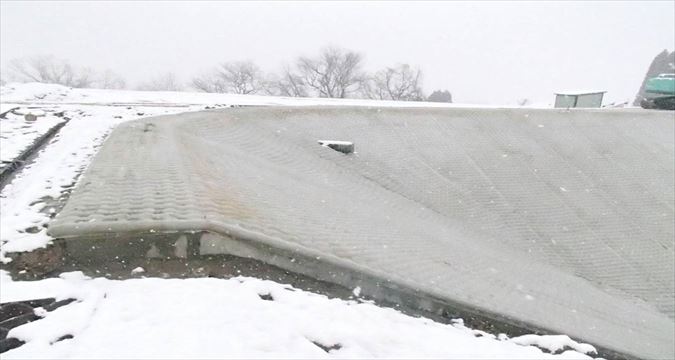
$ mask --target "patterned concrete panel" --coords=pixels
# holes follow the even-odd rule
[[[51,235],[68,239],[110,233],[208,231],[309,256],[424,294],[539,329],[565,333],[614,351],[640,357],[675,357],[673,340],[675,307],[674,284],[675,123],[672,113],[635,110],[427,109],[343,108],[284,108],[243,108],[150,118],[121,125],[112,133],[75,190],[68,204],[50,225]],[[355,151],[348,155],[317,144],[318,140],[352,141]]]

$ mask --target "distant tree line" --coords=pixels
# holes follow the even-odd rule
[[[92,88],[121,89],[126,87],[126,82],[122,77],[110,70],[106,70],[102,72],[97,72],[90,68],[75,66],[66,60],[56,58],[50,55],[38,56],[14,59],[9,62],[8,68],[10,79],[15,81],[26,82],[34,82],[58,84],[71,87],[84,88]]]
[[[362,70],[363,58],[359,53],[335,47],[324,48],[316,57],[298,57],[292,65],[284,65],[280,74],[264,74],[253,61],[241,61],[221,63],[212,70],[193,79],[191,84],[195,89],[206,92],[218,92],[242,94],[261,94],[294,97],[356,98],[387,100],[422,101],[426,99],[422,87],[422,72],[418,68],[414,68],[407,64],[402,64],[380,70],[371,75]]]
[[[189,88],[204,92],[215,93],[253,94],[295,97],[356,98],[384,100],[452,102],[452,96],[447,90],[436,90],[428,98],[423,91],[423,73],[419,68],[405,64],[397,64],[369,74],[363,70],[363,57],[360,53],[337,47],[328,47],[323,49],[315,56],[300,56],[291,64],[284,65],[279,73],[265,73],[252,61],[229,61],[218,64],[211,69],[191,79],[188,84],[182,84],[173,73],[161,74],[133,87],[138,90],[177,91]],[[109,70],[99,72],[90,68],[73,66],[69,61],[49,56],[37,56],[15,59],[9,63],[8,70],[9,79],[14,81],[51,83],[80,88],[127,89],[127,83],[121,76]]]

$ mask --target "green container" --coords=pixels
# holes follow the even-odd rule
[[[646,84],[645,91],[648,93],[660,94],[669,95],[675,95],[675,74],[662,74],[657,77],[649,79]]]

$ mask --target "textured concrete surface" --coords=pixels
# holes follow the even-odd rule
[[[204,230],[256,242],[353,270],[395,285],[553,332],[561,332],[625,354],[652,358],[674,357],[674,184],[675,130],[673,113],[638,110],[426,109],[329,108],[242,108],[151,118],[123,124],[112,133],[75,190],[68,204],[50,225],[50,234],[62,238],[85,237],[94,234]],[[355,154],[344,154],[316,144],[319,139],[339,139],[357,144]],[[227,245],[202,241],[199,249],[205,254],[238,252]]]

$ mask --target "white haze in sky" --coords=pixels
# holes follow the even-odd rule
[[[51,54],[94,69],[110,69],[122,75],[132,86],[160,73],[174,71],[183,82],[223,61],[251,59],[266,71],[279,71],[283,63],[290,63],[299,55],[312,55],[326,45],[337,45],[361,52],[365,57],[366,70],[373,70],[398,63],[418,64],[424,72],[424,88],[427,93],[439,88],[451,90],[455,102],[514,105],[518,99],[527,98],[535,102],[553,102],[553,91],[574,88],[607,89],[606,102],[632,100],[653,57],[662,50],[675,48],[675,2],[619,1],[583,2],[477,2],[473,3],[441,2],[185,2],[1,2],[0,6],[0,68],[5,70],[9,59],[39,54]]]

